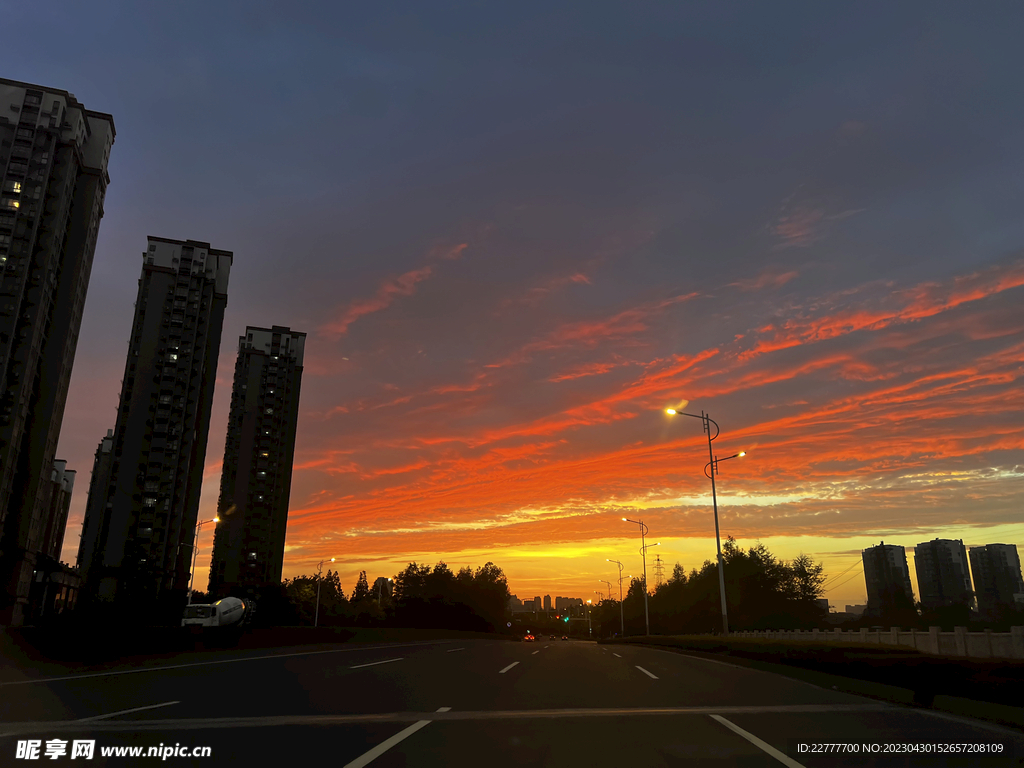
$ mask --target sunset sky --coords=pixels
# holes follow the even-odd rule
[[[745,547],[759,540],[784,559],[805,552],[826,565],[834,606],[865,602],[859,552],[881,540],[909,547],[935,537],[1024,545],[1024,103],[1020,97],[1022,5],[979,14],[970,4],[552,3],[481,4],[236,2],[38,4],[0,2],[8,28],[36,32],[4,37],[3,76],[70,90],[89,108],[112,113],[117,131],[103,219],[58,454],[78,473],[63,555],[75,562],[95,446],[114,422],[146,237],[191,238],[234,251],[200,517],[215,516],[237,339],[247,325],[283,325],[308,333],[285,560],[285,577],[313,573],[319,560],[336,556],[346,591],[359,573],[393,576],[409,562],[502,566],[519,598],[545,594],[590,597],[618,574],[611,557],[640,573],[639,533],[621,517],[643,517],[669,573],[677,560],[688,570],[715,556],[706,443],[699,420],[665,415],[666,406],[711,414],[721,427],[716,454],[750,453],[722,464],[718,481],[721,530]],[[196,586],[205,590],[213,532],[202,534]]]

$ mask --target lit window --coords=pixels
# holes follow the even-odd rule
[[[168,358],[172,361],[176,361],[178,359],[178,355],[175,353],[170,353]]]
[[[265,412],[267,414],[273,414],[273,408],[267,408]]]
[[[265,451],[260,453],[260,456],[265,458],[269,456],[269,453]]]
[[[9,180],[4,183],[3,190],[6,192],[16,193],[20,193],[22,188],[22,183],[17,181]]]
[[[12,210],[17,210],[20,206],[19,201],[12,198],[4,198],[2,202],[2,207]]]
[[[151,498],[148,498],[144,500],[144,506],[147,507],[151,508],[156,506],[156,500]]]

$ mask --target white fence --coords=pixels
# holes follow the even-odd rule
[[[832,630],[799,630],[744,632],[732,632],[729,636],[789,640],[809,641],[818,640],[908,646],[926,653],[948,656],[979,658],[1024,659],[1024,626],[1014,626],[1009,633],[999,633],[988,630],[981,632],[968,632],[965,627],[956,627],[953,632],[944,632],[938,627],[930,627],[928,631],[914,630],[905,630],[895,627],[885,630],[870,630],[866,628],[846,631],[839,628]]]

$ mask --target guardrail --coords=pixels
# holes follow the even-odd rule
[[[1012,626],[1010,632],[999,633],[988,630],[981,632],[968,632],[966,627],[955,627],[953,632],[943,632],[940,627],[931,627],[926,631],[898,628],[870,630],[866,628],[845,631],[839,628],[830,631],[817,629],[804,630],[733,632],[729,636],[789,640],[825,640],[845,642],[872,643],[906,646],[934,655],[982,658],[1024,659],[1024,626]]]

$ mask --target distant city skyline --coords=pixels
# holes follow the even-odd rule
[[[56,457],[77,473],[62,559],[75,561],[96,445],[111,426],[133,314],[139,244],[151,233],[197,238],[238,252],[224,324],[226,339],[264,318],[308,333],[282,576],[308,574],[330,557],[349,591],[360,570],[392,577],[411,561],[477,567],[491,560],[505,571],[513,593],[588,594],[619,576],[609,557],[640,574],[639,537],[619,518],[643,516],[665,564],[690,570],[715,557],[714,530],[700,425],[665,418],[666,406],[708,411],[721,426],[718,454],[749,453],[722,465],[717,487],[722,533],[747,548],[759,540],[784,560],[805,552],[837,577],[882,539],[909,548],[934,538],[1024,546],[1020,507],[1024,460],[1024,412],[1019,408],[1024,345],[1024,223],[1014,202],[1024,197],[1024,105],[1012,95],[1024,58],[1014,32],[1024,21],[1024,8],[994,18],[968,12],[936,14],[922,43],[922,6],[894,9],[884,24],[840,6],[784,17],[766,6],[738,16],[719,8],[660,7],[641,14],[608,6],[584,15],[558,8],[409,9],[401,24],[376,7],[287,15],[261,4],[205,8],[120,8],[116,17],[73,7],[50,14],[47,57],[26,37],[6,40],[8,78],[64,89],[116,118],[119,131]],[[198,517],[215,516],[229,410],[234,349],[221,348]],[[834,606],[865,603],[863,576],[826,593]],[[36,28],[37,18],[28,6],[5,10],[12,27]],[[194,584],[206,585],[209,561],[199,560]],[[270,162],[268,147],[287,148],[288,162]],[[211,552],[210,527],[200,533],[200,551]]]

